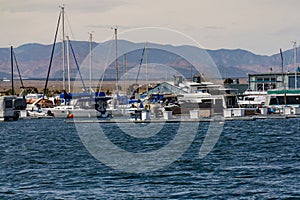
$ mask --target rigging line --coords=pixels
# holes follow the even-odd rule
[[[136,83],[137,83],[140,72],[140,69],[143,61],[145,50],[146,44],[145,44],[142,52],[142,56],[141,57],[139,66],[137,75],[136,79]]]
[[[71,36],[72,39],[75,40],[76,40],[74,36],[73,32],[71,28],[70,22],[68,17],[66,11],[64,11],[67,24],[68,29],[69,29]]]
[[[52,49],[51,56],[48,69],[46,81],[45,86],[43,93],[42,99],[44,99],[44,98],[46,91],[48,83],[48,81],[51,69],[53,59],[55,48],[56,41],[59,27],[61,17],[62,13],[60,12],[57,24],[57,26],[54,39],[53,45]]]
[[[76,58],[74,50],[72,46],[71,41],[69,41],[69,43],[73,57],[74,57],[74,60],[78,71],[83,87],[85,93],[86,89],[82,76],[78,63],[77,58]]]
[[[16,64],[17,69],[19,76],[21,84],[21,87],[24,88],[24,86],[20,71],[19,69],[17,60],[13,49],[13,54],[14,60]]]

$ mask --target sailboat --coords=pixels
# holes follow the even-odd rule
[[[147,111],[149,111],[148,110],[144,108],[143,102],[141,98],[137,92],[138,88],[139,87],[137,82],[139,76],[140,70],[144,56],[144,54],[147,50],[146,49],[146,43],[145,45],[142,52],[142,57],[140,61],[139,68],[137,75],[136,82],[133,86],[133,90],[131,96],[128,96],[124,94],[122,95],[119,88],[119,75],[118,52],[118,42],[117,31],[117,27],[113,28],[114,32],[115,44],[115,60],[116,78],[116,82],[115,84],[116,86],[113,98],[109,101],[109,107],[108,109],[112,116],[125,117],[130,117],[130,119],[140,120],[145,119],[149,119],[150,117],[149,113],[142,113]],[[124,60],[125,74],[123,69],[123,72],[127,79],[127,65],[126,54],[124,54]],[[146,56],[146,72],[147,70],[147,54]],[[148,78],[146,75],[147,79],[147,83],[148,82]],[[124,83],[124,89],[125,87],[125,81]],[[144,117],[141,116],[146,116]]]
[[[77,60],[75,56],[74,50],[71,44],[69,37],[65,36],[64,27],[64,8],[62,5],[56,32],[57,36],[57,32],[60,22],[60,17],[62,17],[62,29],[63,39],[62,43],[63,65],[63,90],[62,94],[55,99],[56,106],[48,110],[53,113],[54,117],[61,118],[88,118],[92,117],[103,118],[109,117],[109,113],[106,111],[107,103],[108,98],[106,97],[105,93],[101,92],[93,92],[91,84],[91,66],[90,67],[90,83],[89,92],[86,90],[84,82],[81,75]],[[71,93],[70,80],[70,67],[69,56],[70,48],[73,55],[81,80],[83,87],[83,93]],[[66,92],[65,71],[65,47],[67,47],[67,58],[68,92]],[[90,57],[92,54],[92,36],[90,32]],[[51,65],[51,60],[50,62],[46,84],[49,77],[49,72]],[[90,66],[93,63],[91,59]],[[65,45],[65,37],[66,39],[66,45]],[[56,35],[55,38],[56,41]]]

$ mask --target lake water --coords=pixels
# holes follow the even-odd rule
[[[199,152],[207,127],[206,123],[200,124],[199,131],[190,147],[177,161],[157,171],[144,173],[126,173],[106,166],[93,157],[86,149],[81,141],[74,124],[68,124],[60,119],[35,119],[0,123],[0,199],[125,199],[146,198],[195,199],[203,198],[218,199],[243,199],[300,198],[300,119],[287,119],[225,122],[221,136],[212,151],[205,158],[199,159]],[[103,127],[108,131],[107,135],[110,140],[124,147],[128,144],[133,152],[143,151],[142,145],[132,145],[126,136],[119,137],[120,130],[116,128],[117,124],[104,124]],[[174,124],[166,124],[163,130],[165,134],[160,135],[163,139],[156,138],[143,146],[148,150],[166,145],[163,141],[172,139],[173,130],[178,125]]]

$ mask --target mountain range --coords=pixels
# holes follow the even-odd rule
[[[210,60],[217,66],[222,78],[228,78],[247,77],[248,73],[282,72],[280,53],[269,56],[263,55],[258,55],[246,50],[238,49],[231,50],[227,49],[212,50],[206,49],[201,49],[197,47],[184,45],[185,46],[178,46],[155,44],[147,45],[151,46],[148,50],[148,62],[174,67],[174,69],[187,76],[192,73],[192,65],[190,61],[194,62],[206,68],[210,64],[200,63],[198,56],[204,52],[211,58]],[[48,70],[50,65],[50,61],[53,45],[48,45],[33,43],[29,43],[13,49],[19,70],[23,78],[36,79],[46,79]],[[90,43],[85,41],[71,41],[72,48],[69,49],[70,55],[70,66],[71,74],[77,73],[76,60],[79,66],[83,63],[87,63],[90,50]],[[131,50],[127,55],[127,67],[138,66],[146,62],[144,43],[135,43],[123,40],[118,41],[118,48]],[[93,59],[100,59],[109,61],[107,52],[110,52],[110,57],[115,56],[115,41],[108,41],[103,43],[92,42],[93,54]],[[51,64],[50,78],[55,79],[62,79],[62,43],[60,42],[55,45],[53,56],[53,60]],[[6,78],[10,79],[11,75],[11,65],[10,48],[0,48],[0,79]],[[284,71],[293,71],[293,48],[283,52],[284,64]],[[116,73],[115,66],[115,60],[105,64],[109,65],[108,66],[106,78],[114,78]],[[188,60],[181,56],[176,55],[174,52],[184,52],[185,55],[192,55]],[[120,67],[124,64],[123,61],[122,53],[118,52]],[[15,62],[14,62],[14,74],[17,79],[18,75]],[[94,67],[97,67],[98,61],[95,61]],[[297,55],[300,55],[299,48],[297,48]],[[99,78],[95,73],[92,78]]]

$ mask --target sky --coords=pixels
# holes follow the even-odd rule
[[[113,37],[113,31],[110,27],[117,27],[120,33],[146,27],[158,27],[175,31],[193,39],[204,48],[211,49],[244,49],[260,55],[271,55],[279,52],[280,47],[284,50],[292,48],[292,41],[298,41],[297,47],[300,43],[300,0],[294,0],[171,0],[48,0],[0,0],[0,48],[6,48],[12,46],[16,47],[28,43],[52,44],[60,10],[59,6],[64,4],[65,10],[66,32],[73,40],[88,41],[89,33],[93,33],[93,41],[101,42]],[[169,41],[157,34],[152,34],[150,41],[163,44],[171,42],[175,45],[191,45],[185,40],[180,37]],[[124,38],[138,43],[146,39],[132,35]]]

